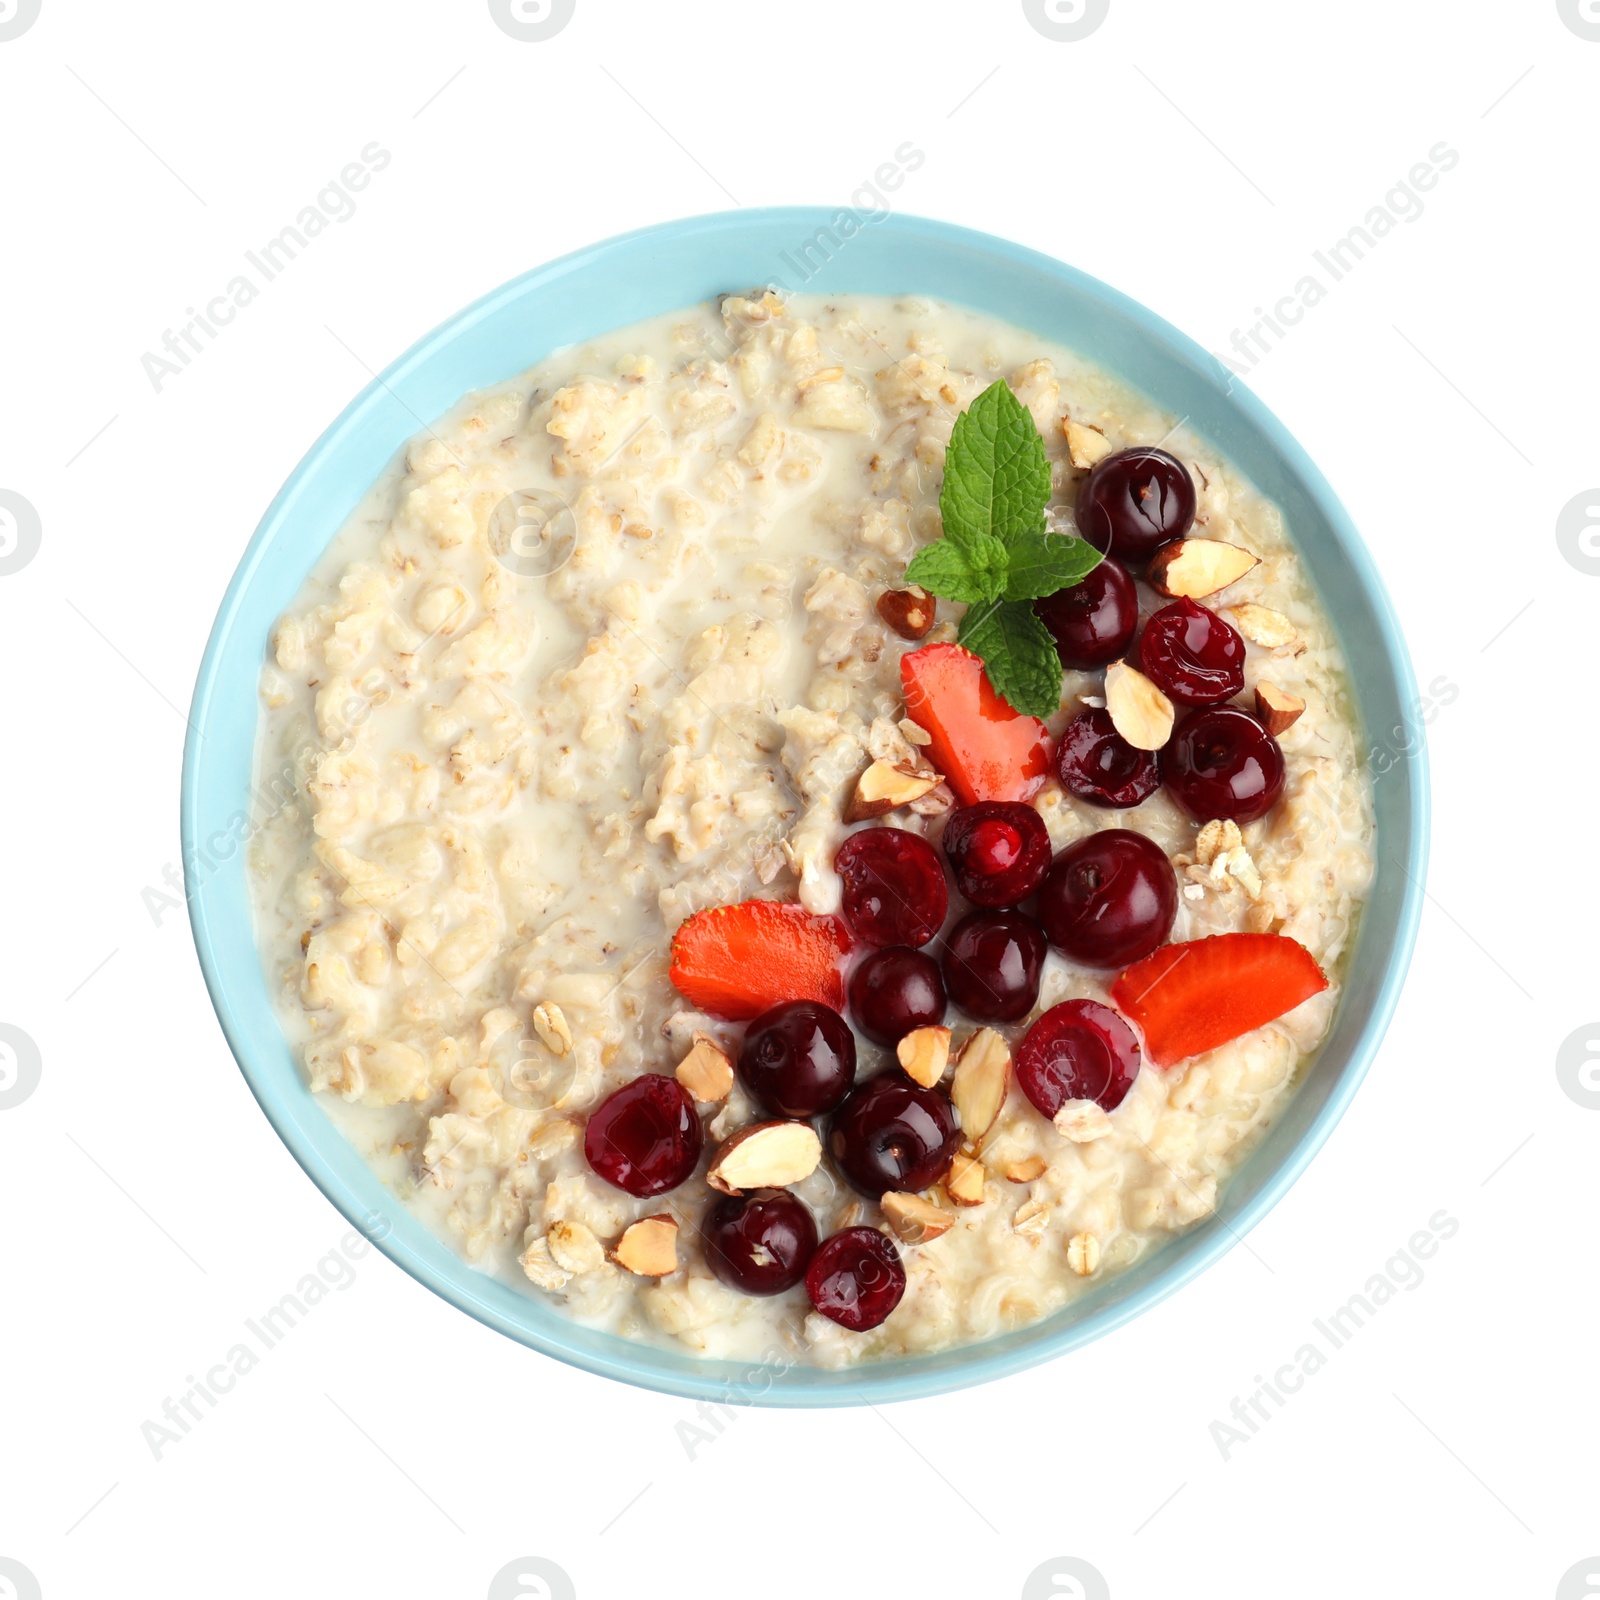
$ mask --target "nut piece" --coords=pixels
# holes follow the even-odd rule
[[[932,1088],[942,1079],[948,1063],[951,1031],[948,1027],[932,1025],[915,1029],[903,1036],[896,1045],[896,1055],[900,1065],[913,1080],[925,1088]]]
[[[543,1003],[533,1007],[532,1022],[536,1032],[544,1044],[557,1056],[564,1056],[571,1051],[573,1042],[570,1028],[560,1007],[553,1003]]]
[[[1288,618],[1281,613],[1258,604],[1242,604],[1228,609],[1234,625],[1249,641],[1266,648],[1278,648],[1291,642],[1296,636],[1296,630]]]
[[[919,772],[910,767],[885,760],[874,760],[858,778],[855,790],[843,813],[843,821],[848,824],[871,819],[922,798],[942,781],[941,775],[929,769]]]
[[[1062,426],[1073,468],[1084,469],[1092,467],[1112,451],[1111,444],[1101,431],[1091,426],[1078,424],[1069,417],[1063,419]]]
[[[1045,1159],[1039,1156],[1032,1156],[1020,1161],[1010,1162],[1003,1170],[1003,1175],[1008,1181],[1019,1184],[1030,1183],[1042,1175],[1047,1169],[1048,1164]]]
[[[1067,1259],[1070,1270],[1081,1276],[1091,1276],[1097,1269],[1100,1262],[1101,1250],[1096,1236],[1088,1232],[1079,1232],[1069,1240],[1067,1248]]]
[[[898,635],[909,640],[920,640],[933,628],[937,615],[937,599],[923,588],[914,584],[902,589],[885,591],[876,601],[876,608],[883,621]]]
[[[1226,587],[1242,577],[1258,564],[1258,558],[1245,549],[1225,542],[1201,538],[1191,538],[1170,543],[1160,549],[1149,563],[1147,579],[1158,592],[1168,597],[1201,599]]]
[[[1117,732],[1137,749],[1152,751],[1161,749],[1170,738],[1175,719],[1175,711],[1169,699],[1149,678],[1125,661],[1118,661],[1107,667],[1105,682],[1105,704]]]
[[[1005,1038],[992,1028],[985,1027],[972,1034],[962,1048],[951,1083],[951,1098],[963,1132],[969,1142],[976,1143],[993,1125],[1005,1100],[1010,1080],[1011,1052]]]
[[[1110,1117],[1096,1101],[1084,1099],[1066,1101],[1059,1109],[1052,1120],[1055,1128],[1062,1136],[1075,1143],[1088,1143],[1106,1136],[1112,1132]]]
[[[951,1201],[959,1206],[974,1206],[984,1203],[986,1172],[980,1159],[965,1151],[957,1151],[942,1186]]]
[[[883,1195],[880,1202],[885,1218],[896,1237],[910,1246],[924,1244],[940,1237],[953,1226],[955,1219],[953,1215],[911,1193],[891,1191]]]
[[[660,1214],[639,1220],[626,1228],[611,1257],[617,1264],[636,1275],[648,1277],[662,1277],[676,1270],[678,1265],[677,1248],[678,1223],[670,1215]]]
[[[1048,1227],[1051,1211],[1049,1206],[1038,1200],[1029,1200],[1019,1207],[1013,1219],[1013,1231],[1036,1244]]]
[[[1301,698],[1279,688],[1269,682],[1263,681],[1256,686],[1255,703],[1258,716],[1269,734],[1275,737],[1281,734],[1296,722],[1306,709],[1306,702]]]
[[[677,1066],[674,1077],[696,1102],[711,1103],[724,1100],[731,1091],[734,1075],[731,1060],[713,1038],[701,1032],[694,1032],[691,1051]]]
[[[569,1273],[582,1274],[599,1269],[604,1263],[604,1251],[592,1230],[582,1223],[558,1221],[551,1224],[546,1235],[550,1256],[558,1266]]]
[[[737,1194],[748,1189],[785,1186],[801,1181],[815,1170],[821,1158],[821,1145],[814,1128],[803,1122],[780,1120],[754,1124],[731,1137],[717,1150],[706,1178],[712,1187],[726,1194]]]

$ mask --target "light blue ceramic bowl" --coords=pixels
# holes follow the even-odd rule
[[[1325,479],[1279,422],[1207,353],[1142,306],[1064,264],[1009,242],[931,220],[790,207],[720,214],[669,223],[612,239],[532,270],[471,306],[422,340],[365,389],[321,437],[266,512],[225,595],[198,677],[182,779],[182,832],[194,937],[215,1008],[244,1076],[279,1135],[331,1202],[357,1226],[379,1213],[393,1220],[380,1248],[409,1273],[462,1310],[532,1348],[592,1372],[680,1395],[801,1406],[875,1403],[941,1393],[1015,1372],[1101,1337],[1210,1266],[1265,1214],[1306,1167],[1351,1099],[1379,1045],[1405,975],[1420,910],[1426,843],[1427,784],[1411,666],[1383,585],[1359,536]],[[258,677],[271,628],[336,530],[403,443],[467,392],[508,378],[556,348],[730,290],[769,283],[806,292],[916,293],[961,302],[1066,344],[1139,388],[1204,436],[1282,507],[1348,655],[1377,770],[1378,869],[1332,1032],[1315,1066],[1279,1121],[1233,1179],[1215,1216],[1048,1321],[976,1346],[841,1373],[797,1368],[753,1373],[745,1364],[706,1362],[585,1329],[531,1295],[480,1274],[398,1207],[311,1096],[274,1017],[254,939],[241,850],[231,840],[249,810]]]

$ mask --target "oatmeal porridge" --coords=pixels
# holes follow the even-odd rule
[[[1211,1213],[1226,1180],[1292,1095],[1330,1024],[1373,860],[1370,790],[1340,651],[1278,511],[1202,440],[1072,352],[978,313],[921,299],[752,294],[658,318],[556,354],[428,427],[369,492],[277,626],[262,678],[257,790],[284,797],[249,854],[258,933],[274,999],[314,1092],[393,1192],[476,1263],[589,1324],[708,1356],[844,1364],[974,1342],[1054,1313]]]

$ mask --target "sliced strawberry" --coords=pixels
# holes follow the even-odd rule
[[[900,666],[908,716],[932,737],[926,750],[929,761],[943,774],[964,806],[983,801],[1029,801],[1042,787],[1049,769],[1048,733],[1041,720],[1018,713],[992,688],[980,658],[954,643],[936,643],[905,655]]]
[[[851,943],[843,923],[838,918],[813,916],[797,904],[754,900],[698,912],[687,919],[673,936],[670,978],[679,991],[696,1007],[728,1020],[748,1020],[772,1006],[792,1000],[813,999],[841,1012],[844,1008],[843,957]]]
[[[1161,1067],[1215,1048],[1268,1023],[1329,986],[1327,978],[1309,952],[1295,940],[1281,935],[1234,933],[1163,946],[1148,957],[1124,970],[1111,986],[1111,996],[1123,1013],[1142,1027],[1148,1056]]]

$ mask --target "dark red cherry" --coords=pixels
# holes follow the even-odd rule
[[[833,862],[843,881],[843,911],[854,933],[865,944],[921,946],[933,938],[941,928],[948,908],[948,889],[943,867],[933,847],[919,835],[892,826],[862,829],[845,839]]]
[[[1188,598],[1178,600],[1154,613],[1146,623],[1139,645],[1140,662],[1146,675],[1176,704],[1193,706],[1220,704],[1243,690],[1245,649],[1243,638],[1220,616]]]
[[[947,940],[942,961],[947,997],[969,1015],[983,1022],[1014,1021],[1025,1015],[1036,1002],[1047,943],[1044,931],[1034,919],[1016,910],[981,911],[971,913],[958,923]]]
[[[1255,718],[1236,706],[1219,706],[1189,713],[1160,754],[1160,771],[1166,787],[1183,810],[1199,822],[1225,818],[1243,824],[1263,816],[1278,799],[1284,784],[1284,759],[1278,743]]]
[[[1045,1117],[1053,1119],[1064,1103],[1070,1100],[1093,1100],[1109,1113],[1121,1103],[1139,1073],[1141,1054],[1134,1032],[1117,1012],[1098,1002],[1076,998],[1047,1010],[1027,1031],[1016,1054],[1016,1079],[1028,1099]]]
[[[673,1077],[647,1072],[612,1093],[590,1114],[585,1133],[585,1153],[591,1168],[605,1181],[637,1198],[662,1194],[685,1181],[696,1169],[703,1145],[703,1131],[691,1097]]]
[[[805,1275],[807,1293],[815,1310],[851,1331],[862,1332],[879,1326],[893,1311],[905,1293],[907,1277],[896,1246],[878,1229],[860,1226],[831,1235],[817,1250]]]
[[[828,1132],[828,1150],[845,1177],[858,1191],[876,1198],[888,1190],[920,1192],[942,1179],[957,1149],[961,1133],[952,1106],[942,1094],[915,1083],[896,1069],[884,1072],[859,1085],[833,1115]]]
[[[1187,470],[1175,457],[1157,448],[1135,447],[1113,453],[1096,464],[1078,491],[1075,516],[1080,534],[1100,550],[1134,567],[1142,564],[1163,545],[1184,536],[1192,524],[1196,508],[1195,488]]]
[[[856,1025],[867,1038],[880,1045],[892,1046],[913,1029],[942,1022],[947,1001],[940,966],[928,953],[903,946],[893,946],[868,954],[851,976],[849,988],[850,1011]]]
[[[1100,668],[1124,655],[1137,625],[1138,605],[1134,581],[1122,563],[1107,555],[1080,582],[1034,603],[1034,611],[1054,638],[1063,667],[1085,671]]]
[[[986,801],[952,811],[947,820],[941,844],[952,866],[960,892],[975,905],[986,908],[1015,906],[1034,892],[1048,867],[1051,853],[1049,833],[1039,813],[1032,806],[1015,802]]]
[[[803,1000],[783,1003],[759,1015],[749,1025],[737,1062],[738,1075],[757,1103],[772,1117],[809,1118],[830,1111],[842,1101],[854,1082],[857,1064],[855,1040],[843,1017],[819,1002]]]
[[[1053,865],[1040,891],[1038,914],[1051,944],[1072,960],[1091,967],[1120,968],[1146,957],[1167,939],[1175,919],[1178,897],[1176,874],[1165,852],[1150,838],[1132,830],[1116,828],[1093,833],[1065,850]]]
[[[763,1189],[721,1199],[709,1209],[702,1225],[702,1243],[708,1265],[720,1281],[747,1294],[761,1296],[778,1294],[800,1281],[817,1246],[817,1231],[808,1206],[784,1189]]]
[[[1116,732],[1109,710],[1089,709],[1073,719],[1063,731],[1056,753],[1057,774],[1063,787],[1076,797],[1102,807],[1124,809],[1139,805],[1160,787],[1160,775],[1155,752],[1139,750]]]

